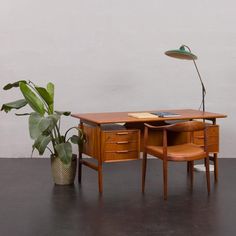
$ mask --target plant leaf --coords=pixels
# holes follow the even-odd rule
[[[28,114],[28,116],[32,114],[30,113],[15,113],[16,116],[27,116]]]
[[[56,113],[60,115],[68,116],[72,113],[69,111],[55,111]]]
[[[47,84],[47,91],[54,100],[54,84],[50,82]]]
[[[50,82],[47,84],[47,91],[51,97],[52,98],[52,102],[49,106],[49,108],[52,114],[54,111],[54,84]]]
[[[63,163],[65,164],[69,164],[71,162],[72,156],[72,148],[71,143],[67,142],[66,143],[62,143],[55,145],[55,148],[57,152],[58,156]]]
[[[51,125],[51,120],[44,117],[38,113],[34,113],[36,112],[32,113],[31,114],[29,118],[29,127],[30,137],[35,140],[36,139]]]
[[[28,83],[24,80],[22,80],[12,83],[10,83],[4,86],[3,88],[4,90],[8,90],[14,87],[19,87],[19,83],[21,82],[22,83],[26,83],[24,84]]]
[[[2,105],[1,110],[2,111],[3,109],[6,113],[13,109],[19,109],[25,106],[26,104],[27,106],[27,102],[25,99],[21,99],[16,101],[8,103]]]
[[[40,95],[48,105],[51,105],[53,103],[53,99],[46,89],[42,87],[35,87],[35,88]]]
[[[44,115],[45,111],[43,102],[39,99],[37,95],[31,90],[27,84],[20,82],[20,89],[23,95],[33,110],[41,114],[42,115]]]
[[[44,119],[46,119],[50,121],[50,123],[49,127],[45,131],[49,133],[54,129],[57,124],[57,123],[60,118],[60,116],[56,114],[52,114],[54,115],[49,115],[49,116]]]
[[[79,144],[80,142],[80,137],[79,139],[78,135],[73,135],[70,139],[73,144]]]
[[[33,151],[35,147],[38,151],[40,155],[42,155],[47,147],[50,141],[52,140],[50,134],[49,136],[41,135],[35,140],[35,141],[33,145]]]

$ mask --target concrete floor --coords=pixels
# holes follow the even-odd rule
[[[97,173],[87,167],[83,168],[83,182],[80,188],[76,182],[74,186],[65,187],[55,186],[52,182],[50,171],[50,159],[0,159],[0,236],[44,236],[49,235],[62,236],[79,235],[114,236],[179,235],[183,236],[188,235],[236,235],[236,190],[235,186],[236,174],[236,159],[219,159],[220,168],[218,185],[214,184],[213,174],[211,174],[211,196],[207,195],[206,183],[204,173],[195,173],[194,187],[192,192],[186,173],[186,165],[182,163],[171,163],[169,170],[169,192],[168,201],[164,201],[162,195],[162,177],[161,162],[157,160],[148,160],[148,166],[146,192],[143,196],[141,190],[141,161],[108,164],[104,164],[104,193],[102,197],[98,195],[97,178]]]

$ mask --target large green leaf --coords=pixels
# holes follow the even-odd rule
[[[41,114],[42,115],[44,115],[45,111],[43,102],[42,102],[36,94],[31,90],[27,84],[20,82],[20,89],[23,95],[33,110]]]
[[[19,83],[21,82],[22,83],[26,83],[24,84],[28,83],[24,80],[22,80],[12,83],[10,83],[4,86],[3,88],[4,90],[8,90],[14,87],[19,87]]]
[[[42,87],[35,87],[35,88],[40,95],[48,105],[51,105],[53,103],[53,99],[46,89]]]
[[[47,84],[47,90],[51,97],[54,99],[54,84],[50,82]]]
[[[80,142],[80,137],[79,139],[78,135],[73,135],[70,139],[73,144],[79,144]]]
[[[51,114],[54,112],[54,84],[50,82],[47,84],[47,91],[51,97],[52,98],[52,102],[49,106],[49,107]]]
[[[57,124],[57,123],[60,118],[60,116],[56,114],[52,114],[54,115],[49,115],[49,116],[44,119],[46,119],[50,121],[50,124],[48,128],[46,129],[48,130],[44,130],[48,133],[51,133],[53,129],[54,129]]]
[[[25,106],[26,104],[27,106],[27,101],[25,99],[21,99],[13,102],[7,103],[2,105],[1,110],[1,111],[4,110],[6,112],[8,112],[13,109],[19,109]]]
[[[36,139],[51,125],[51,119],[48,119],[38,113],[31,113],[31,114],[29,118],[29,127],[30,137],[35,140]]]
[[[30,135],[32,139],[37,139],[39,135],[43,134],[47,134],[47,135],[51,134],[52,130],[54,129],[57,124],[57,123],[60,118],[60,116],[55,114],[47,116],[47,117],[42,116],[38,113],[31,113],[30,117],[29,118],[29,127]]]
[[[35,147],[38,151],[40,155],[42,155],[47,147],[51,140],[51,136],[40,135],[35,141],[33,145],[33,150]]]
[[[61,161],[65,164],[69,164],[71,162],[72,156],[72,148],[71,143],[67,142],[66,143],[62,143],[55,145],[55,148],[57,152],[57,154]]]
[[[48,118],[50,118],[53,123],[56,124],[60,118],[60,115],[56,114],[51,114],[53,115],[49,115]]]

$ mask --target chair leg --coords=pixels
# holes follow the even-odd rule
[[[167,196],[168,182],[168,162],[165,160],[163,160],[163,184],[164,196],[164,200],[167,200]]]
[[[210,178],[209,163],[209,157],[207,157],[206,159],[205,157],[206,170],[206,174],[207,186],[208,194],[210,194]]]
[[[190,169],[190,161],[187,161],[187,172],[189,175]]]
[[[190,173],[190,180],[191,182],[190,181],[191,185],[191,190],[193,188],[193,184],[194,174],[193,167],[194,169],[194,161],[190,161],[189,163],[189,167],[190,171],[189,169]]]
[[[142,190],[143,194],[145,190],[145,185],[146,173],[147,159],[147,153],[145,152],[143,152],[142,168]]]

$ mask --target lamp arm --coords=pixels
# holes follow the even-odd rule
[[[203,90],[206,95],[206,90],[203,82],[199,71],[195,60],[193,58],[193,62],[199,77],[202,87]]]
[[[205,112],[205,100],[206,90],[203,82],[199,71],[196,63],[194,59],[193,58],[193,62],[198,74],[198,76],[200,80],[202,88],[202,98],[203,112]]]
[[[183,44],[183,46],[182,44],[180,48],[183,47],[187,48],[189,51],[190,53],[191,51],[190,47],[188,47],[188,46]]]

